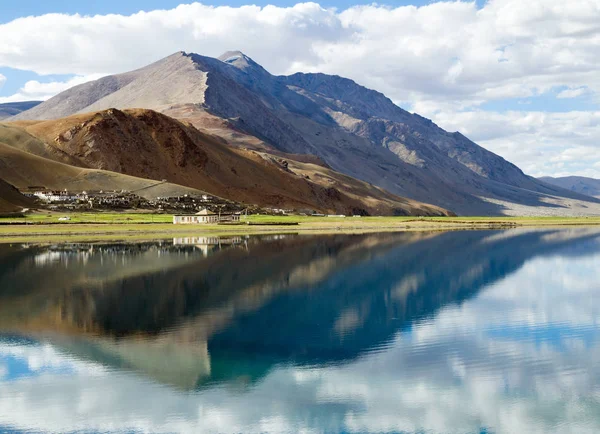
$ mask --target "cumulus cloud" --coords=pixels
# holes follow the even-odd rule
[[[22,18],[0,26],[0,37],[5,42],[0,49],[0,64],[33,71],[43,74],[56,73],[73,73],[83,75],[102,72],[111,73],[124,71],[141,66],[177,51],[182,50],[216,56],[227,50],[241,48],[276,71],[283,71],[297,59],[318,61],[312,51],[314,41],[330,41],[350,36],[333,10],[324,9],[314,3],[299,4],[290,8],[247,6],[236,8],[224,6],[216,7],[195,3],[164,11],[141,12],[130,16],[112,15],[87,16],[56,14]]]
[[[55,81],[43,83],[36,80],[27,81],[19,91],[12,95],[5,97],[0,97],[0,103],[4,103],[35,100],[46,100],[60,92],[77,85],[100,78],[102,74],[93,74],[85,76],[76,76],[66,81],[62,82]]]
[[[163,11],[142,12],[128,16],[116,15],[89,16],[56,14],[21,18],[0,26],[0,39],[6,42],[0,49],[0,65],[35,71],[42,74],[56,73],[69,74],[114,73],[138,67],[179,50],[192,51],[216,56],[229,49],[242,49],[275,73],[284,73],[299,70],[315,70],[348,75],[401,101],[413,100],[454,101],[458,104],[475,104],[491,99],[538,94],[556,86],[600,88],[600,79],[596,73],[600,65],[600,10],[594,2],[566,2],[559,0],[532,0],[525,8],[520,0],[490,0],[479,10],[474,2],[439,2],[420,7],[408,6],[393,8],[378,5],[356,6],[343,11],[324,8],[315,3],[301,3],[291,7],[265,6],[217,7],[194,3]]]
[[[215,56],[232,49],[241,49],[275,74],[303,71],[316,71],[343,75],[384,93],[397,102],[425,115],[456,118],[450,122],[463,130],[473,126],[457,122],[465,116],[456,112],[471,111],[489,101],[536,96],[560,89],[557,101],[600,92],[600,9],[597,1],[531,0],[488,0],[481,9],[472,1],[441,1],[422,6],[387,7],[375,4],[351,7],[345,10],[323,8],[318,3],[301,3],[291,7],[264,6],[218,7],[197,3],[181,5],[173,9],[141,12],[128,16],[114,14],[90,16],[55,14],[21,18],[0,26],[0,66],[29,70],[42,74],[75,74],[81,76],[121,72],[137,68],[179,50]],[[508,143],[506,134],[493,138],[505,144],[495,144],[495,150],[508,146],[541,150],[556,144],[556,136],[549,145],[530,134],[525,143]],[[563,142],[563,146],[579,146],[578,142]],[[543,168],[535,166],[532,172],[541,173]],[[490,115],[513,119],[513,115]],[[547,127],[540,136],[550,136]]]
[[[561,99],[574,98],[581,96],[587,93],[587,89],[584,87],[580,87],[578,88],[570,89],[566,89],[562,91],[557,94],[557,98]]]
[[[443,128],[459,131],[483,146],[515,163],[526,172],[534,176],[553,174],[557,176],[580,175],[600,178],[600,123],[600,112],[578,112],[556,113],[511,111],[502,113],[474,110],[465,112],[454,113],[448,112],[433,114],[434,120]]]

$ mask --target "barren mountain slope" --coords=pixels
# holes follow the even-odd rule
[[[173,115],[183,111],[198,128],[229,136],[240,133],[244,136],[232,142],[245,147],[244,141],[263,144],[274,152],[315,155],[337,171],[379,186],[395,194],[438,205],[462,214],[600,214],[600,201],[541,182],[524,174],[517,167],[474,143],[460,134],[446,132],[428,120],[402,110],[382,94],[365,88],[348,79],[322,74],[296,74],[286,77],[274,76],[241,52],[228,52],[218,59],[180,52],[139,70],[88,83],[64,92],[29,111],[20,114],[14,119],[49,119],[64,115],[112,108],[152,108]],[[214,119],[222,119],[221,127]],[[190,116],[189,110],[198,113]]]
[[[160,196],[172,196],[188,194],[202,194],[202,192],[192,188],[119,174],[114,172],[76,167],[31,154],[0,142],[0,172],[5,180],[20,189],[24,189],[30,186],[43,186],[50,189],[89,190],[122,190],[135,191],[138,195],[149,198]]]
[[[124,111],[111,109],[96,113],[89,113],[56,120],[39,122],[18,122],[11,125],[55,149],[56,153],[46,152],[45,157],[68,155],[77,166],[116,172],[138,177],[159,180],[164,180],[202,190],[218,196],[250,204],[283,208],[314,209],[324,212],[346,213],[444,215],[447,211],[411,200],[404,199],[316,164],[295,162],[283,156],[275,156],[262,152],[233,148],[227,145],[223,139],[200,132],[196,128],[151,110],[136,109]],[[300,165],[297,172],[292,168]]]
[[[368,140],[340,129],[328,129],[310,119],[289,114],[288,121],[301,129],[316,131],[311,139],[319,150],[321,157],[295,154],[293,159],[312,162],[329,167],[328,162],[334,162],[336,172],[353,173],[358,167],[364,179],[378,179],[373,183],[389,191],[400,191],[407,197],[415,197],[421,194],[433,195],[450,210],[459,210],[465,215],[497,214],[514,215],[581,215],[600,214],[600,207],[579,194],[572,198],[564,198],[571,193],[550,185],[545,185],[546,194],[484,178],[460,167],[460,162],[451,162],[452,168],[450,173],[434,170],[425,170],[401,160],[389,149],[372,145]],[[254,149],[271,154],[287,154],[274,148],[263,140],[242,131],[239,126],[234,126],[236,119],[222,119],[192,104],[182,104],[169,107],[163,113],[189,122],[212,134],[225,138],[229,144],[246,149]],[[480,192],[484,184],[487,196]],[[437,154],[435,159],[445,158]]]
[[[55,147],[47,144],[41,140],[28,133],[25,128],[39,122],[40,121],[20,121],[12,124],[0,124],[0,143],[15,147],[17,149],[45,158],[67,164],[76,165],[80,167],[87,167],[83,162],[69,155]]]
[[[568,176],[566,177],[560,177],[556,178],[552,177],[542,177],[538,179],[544,182],[582,194],[598,198],[600,198],[600,180],[594,178],[575,176]]]

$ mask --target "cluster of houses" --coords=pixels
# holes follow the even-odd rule
[[[22,193],[29,197],[34,198],[47,205],[49,209],[67,209],[72,210],[95,209],[118,209],[141,208],[154,208],[147,200],[132,193],[123,191],[91,191],[71,192],[67,190],[37,190],[35,191],[26,191]]]
[[[22,192],[27,197],[36,198],[45,203],[51,203],[72,204],[78,202],[103,201],[110,201],[114,203],[118,199],[123,199],[127,197],[131,197],[136,196],[124,191],[91,191],[71,192],[67,190],[37,190],[31,191],[31,186],[29,190]]]
[[[64,203],[68,203],[76,201],[88,201],[88,194],[84,191],[80,193],[71,193],[66,190],[41,190],[43,191],[25,192],[23,194],[29,197],[36,198],[44,202],[51,203],[59,202]]]
[[[198,195],[184,195],[147,199],[129,191],[86,191],[74,192],[66,190],[51,190],[40,187],[30,187],[22,192],[26,196],[36,199],[49,209],[78,211],[94,209],[101,210],[143,209],[161,212],[192,213],[196,211],[201,207],[209,207],[213,209],[220,209],[223,213],[220,221],[235,221],[236,217],[226,217],[243,208],[238,204],[206,194]],[[211,221],[216,218],[207,216],[206,219]]]
[[[79,211],[94,209],[99,210],[112,210],[141,209],[174,214],[172,223],[177,225],[190,224],[240,223],[243,208],[246,214],[263,213],[271,215],[288,215],[294,213],[293,210],[277,208],[262,208],[255,206],[244,208],[243,205],[206,194],[198,195],[185,195],[165,197],[157,197],[153,199],[148,199],[127,191],[89,191],[71,192],[67,190],[49,190],[42,187],[30,187],[21,193],[45,204],[48,209]],[[310,215],[320,217],[347,217],[344,215],[328,215],[316,213],[310,210],[306,210],[299,215]],[[202,206],[202,211],[195,212]],[[357,215],[353,217],[361,217]]]

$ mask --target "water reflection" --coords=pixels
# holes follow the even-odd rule
[[[600,395],[598,278],[599,232],[593,229],[549,230],[314,236],[290,236],[180,239],[151,243],[106,245],[0,246],[0,370],[0,426],[34,430],[278,432],[323,431],[546,432],[598,432]]]

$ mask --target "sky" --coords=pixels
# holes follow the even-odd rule
[[[352,0],[300,3],[290,0],[257,1],[229,0],[181,4],[181,0],[140,0],[91,2],[22,0],[18,2],[3,1],[0,10],[0,103],[36,99],[44,100],[69,87],[106,75],[135,69],[180,50],[217,57],[227,50],[241,50],[274,74],[287,74],[299,71],[337,74],[384,93],[402,107],[427,117],[449,131],[459,131],[486,148],[516,164],[532,176],[580,175],[600,178],[600,0],[505,0],[455,1],[397,0],[375,3]]]

